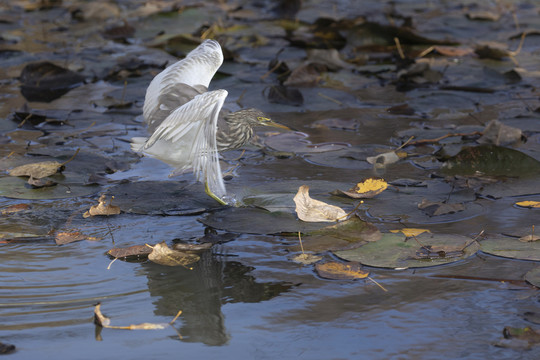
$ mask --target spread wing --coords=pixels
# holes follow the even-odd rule
[[[184,149],[185,154],[178,154],[185,162],[183,166],[176,170],[186,170],[191,168],[199,181],[206,182],[213,193],[221,198],[227,193],[220,168],[216,137],[217,124],[220,111],[228,94],[226,90],[216,90],[195,96],[192,100],[174,110],[155,130],[144,146],[144,150],[148,149],[158,141],[167,141],[173,144],[170,148]]]
[[[148,124],[148,129],[151,134],[167,116],[177,108],[194,98],[195,96],[206,92],[212,78],[223,62],[223,54],[220,46],[218,42],[214,40],[206,40],[192,51],[183,59],[168,67],[156,76],[151,82],[147,89],[143,109],[143,113],[145,120]]]

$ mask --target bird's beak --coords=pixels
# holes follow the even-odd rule
[[[260,125],[274,127],[287,130],[291,130],[290,128],[286,126],[279,123],[275,122],[268,118],[262,117],[258,118]]]

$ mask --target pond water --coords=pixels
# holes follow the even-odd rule
[[[415,81],[407,79],[408,91],[398,91],[394,43],[371,27],[340,23],[340,32],[347,42],[339,51],[352,67],[320,73],[323,80],[316,85],[288,86],[301,92],[302,102],[289,93],[281,103],[268,94],[279,82],[274,73],[264,76],[275,53],[293,69],[304,63],[306,42],[316,31],[308,26],[324,15],[337,19],[357,19],[362,16],[375,24],[389,24],[385,14],[400,23],[411,16],[416,24],[415,33],[435,41],[455,40],[464,51],[485,40],[517,46],[514,13],[522,28],[540,26],[536,2],[505,1],[496,6],[430,1],[363,2],[361,9],[355,1],[304,1],[296,17],[306,26],[295,29],[296,40],[287,39],[281,19],[294,9],[264,1],[238,8],[236,3],[210,2],[204,5],[167,1],[145,6],[143,1],[91,2],[73,1],[40,9],[31,1],[15,1],[13,6],[1,5],[0,138],[2,174],[0,178],[0,342],[17,346],[12,359],[166,358],[275,359],[497,359],[540,358],[540,348],[521,344],[500,347],[504,327],[539,327],[529,313],[539,312],[539,291],[523,278],[538,262],[495,256],[483,251],[450,264],[433,267],[401,269],[369,267],[370,280],[329,280],[318,275],[313,265],[300,265],[291,259],[299,253],[297,236],[290,230],[307,226],[295,217],[293,197],[301,184],[310,185],[312,197],[352,210],[359,201],[330,195],[336,189],[346,190],[364,178],[376,176],[398,183],[407,179],[425,183],[420,186],[395,185],[359,206],[358,215],[383,233],[405,227],[473,238],[483,230],[489,236],[528,232],[538,220],[538,211],[513,205],[520,200],[538,200],[537,173],[487,177],[481,186],[462,186],[442,173],[439,152],[454,155],[466,145],[478,145],[473,134],[494,118],[522,130],[528,141],[510,145],[538,162],[540,153],[537,81],[538,39],[529,36],[520,54],[502,60],[480,59],[473,54],[433,57],[429,68],[443,77],[435,81],[425,72]],[[240,210],[220,207],[205,195],[202,184],[194,183],[191,173],[168,179],[171,168],[159,161],[131,153],[128,139],[146,134],[140,117],[146,86],[168,61],[195,47],[186,36],[216,23],[228,30],[213,30],[231,54],[210,86],[229,90],[226,108],[257,107],[294,130],[290,132],[258,130],[258,141],[266,145],[223,154],[227,189],[240,202]],[[21,95],[21,71],[28,63],[47,60],[84,75],[86,81],[52,102],[29,101]],[[162,243],[216,243],[189,267],[161,265],[145,259],[111,262],[110,248]],[[6,171],[18,165],[46,160],[66,161],[79,149],[62,174],[53,175],[56,186],[36,189],[26,185],[26,179],[10,177]],[[407,157],[394,164],[374,168],[365,158],[396,149],[410,137],[432,139],[451,133],[467,133],[422,146],[406,146]],[[181,309],[179,320],[162,330],[124,330],[101,328],[92,322],[96,302],[114,326],[170,322]],[[121,215],[86,218],[81,216],[105,192],[123,209]],[[463,211],[431,217],[417,208],[422,199],[466,204]],[[124,19],[136,28],[126,41],[105,39],[103,32],[115,24],[121,27]],[[60,245],[55,242],[57,233],[77,231],[92,239]],[[408,50],[415,54],[429,46],[410,36]],[[327,261],[344,262],[329,248],[316,251]],[[503,74],[515,68],[521,76],[517,83],[506,80]],[[397,113],[391,108],[404,104],[414,111]],[[268,214],[261,209],[278,210],[290,217]],[[480,12],[497,19],[476,19]],[[12,205],[24,206],[21,211],[8,210]],[[479,39],[468,39],[472,30]]]

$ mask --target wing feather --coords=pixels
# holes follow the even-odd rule
[[[219,197],[223,197],[226,193],[219,162],[219,154],[217,148],[216,134],[218,118],[221,109],[228,94],[226,90],[216,90],[195,96],[192,100],[174,110],[156,129],[144,145],[144,150],[148,150],[148,153],[152,153],[151,149],[156,143],[165,142],[171,142],[170,148],[185,149],[186,153],[177,155],[184,162],[177,170],[183,171],[191,168],[199,181],[208,183],[210,190]],[[169,157],[174,154],[163,154]]]
[[[149,130],[152,131],[177,107],[186,103],[198,94],[206,91],[212,78],[223,62],[223,54],[220,46],[218,42],[214,40],[206,40],[192,51],[183,59],[168,67],[156,76],[152,81],[147,89],[143,109],[143,113],[145,120],[149,126]],[[171,107],[171,99],[178,102],[175,107]]]

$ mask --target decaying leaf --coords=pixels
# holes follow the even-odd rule
[[[106,195],[102,194],[98,201],[98,205],[94,205],[90,207],[90,209],[83,214],[83,217],[86,218],[93,216],[99,216],[106,215],[104,216],[115,215],[120,214],[121,211],[119,206],[112,205],[112,200],[114,196],[111,197],[111,200],[107,205],[106,200]]]
[[[509,348],[520,349],[527,349],[533,346],[536,346],[540,344],[540,332],[529,327],[521,328],[517,328],[506,326],[503,330],[503,338],[500,342],[496,343],[497,346]]]
[[[41,162],[22,165],[9,170],[9,175],[14,176],[27,176],[31,177],[35,179],[40,179],[45,177],[50,176],[58,172],[63,170],[63,164],[56,161],[44,161],[46,162]]]
[[[302,185],[293,199],[296,205],[296,212],[300,220],[308,222],[329,222],[338,221],[345,218],[347,215],[344,210],[336,206],[330,205],[321,201],[313,199],[309,196],[309,187],[306,185]]]
[[[521,140],[523,135],[521,129],[509,126],[504,124],[498,120],[494,119],[487,124],[483,132],[483,134],[478,140],[479,143],[486,144],[491,144],[498,145],[502,146],[515,143]]]
[[[214,244],[210,242],[206,242],[204,243],[193,244],[185,243],[177,243],[173,245],[173,249],[179,251],[187,253],[198,253],[211,249],[211,248]]]
[[[412,237],[417,236],[425,232],[431,233],[430,230],[425,229],[413,228],[404,228],[402,229],[390,230],[391,233],[397,233],[401,232],[402,233],[407,237]]]
[[[294,262],[299,263],[305,265],[310,265],[319,261],[322,260],[322,256],[319,256],[308,253],[302,253],[294,256],[292,259]]]
[[[16,346],[11,344],[7,344],[0,342],[0,353],[1,355],[5,354],[9,354],[15,351],[16,350]]]
[[[72,232],[59,232],[55,234],[55,241],[57,245],[62,245],[78,241],[86,240],[93,241],[98,241],[102,239],[103,238],[88,236],[78,231],[74,231]]]
[[[170,249],[165,242],[161,242],[151,247],[153,251],[148,255],[148,259],[156,263],[161,265],[172,266],[186,266],[193,263],[199,261],[200,257],[195,254],[191,254],[175,250]]]
[[[373,165],[379,166],[380,167],[395,163],[396,162],[400,160],[401,158],[406,157],[406,153],[402,152],[398,153],[394,151],[393,151],[385,153],[374,156],[365,158],[367,162]]]
[[[30,185],[34,188],[39,188],[55,186],[58,183],[50,179],[36,178],[30,176],[27,182]]]
[[[384,191],[389,185],[383,179],[373,178],[369,178],[365,180],[356,184],[356,186],[347,191],[339,191],[342,193],[350,197],[355,198],[372,198],[377,195]]]
[[[519,237],[519,241],[524,242],[532,242],[540,240],[540,236],[532,234],[524,236],[520,238]]]
[[[315,268],[319,276],[329,279],[336,279],[340,280],[345,279],[361,279],[365,278],[369,276],[369,272],[361,270],[362,265],[360,263],[356,262],[343,263],[339,262],[328,262],[320,264],[316,264]]]
[[[465,210],[465,206],[461,203],[448,204],[443,202],[431,202],[423,198],[422,203],[418,204],[418,208],[422,210],[429,216],[437,216],[441,215],[454,213]]]
[[[182,313],[181,309],[170,323],[148,323],[134,324],[126,326],[114,326],[110,325],[111,321],[110,319],[102,314],[100,308],[101,304],[99,303],[94,306],[94,323],[99,326],[106,328],[112,329],[133,330],[161,330],[166,328],[172,325],[181,314]]]
[[[7,215],[19,212],[28,210],[31,208],[30,205],[22,203],[21,204],[17,204],[8,206],[2,209],[0,212],[1,215]]]
[[[441,245],[443,246],[422,245],[413,257],[415,259],[436,259],[453,258],[462,257],[465,253],[462,246],[449,246]]]
[[[116,258],[135,257],[146,257],[152,252],[151,248],[145,245],[134,245],[129,247],[123,248],[112,248],[106,253],[111,256]]]
[[[521,207],[536,208],[540,208],[540,201],[519,201],[521,202],[517,202],[514,204]]]

